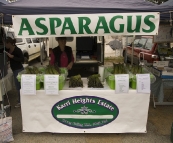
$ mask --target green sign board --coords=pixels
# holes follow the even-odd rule
[[[53,106],[52,110],[52,114],[55,119],[61,123],[68,126],[75,127],[73,128],[87,129],[99,127],[108,124],[114,120],[118,117],[119,111],[118,107],[112,102],[103,98],[98,97],[94,96],[87,96],[83,95],[85,96],[74,96],[76,97],[67,98],[58,102]]]
[[[159,13],[155,12],[150,12],[148,13],[125,13],[91,14],[83,14],[61,15],[15,15],[11,18],[13,18],[13,23],[15,35],[17,37],[44,37],[51,36],[49,37],[64,36],[89,36],[116,35],[156,35],[158,32],[158,28],[160,17]]]

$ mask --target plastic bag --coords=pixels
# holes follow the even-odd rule
[[[4,119],[1,115],[0,124],[0,143],[5,143],[10,142],[14,140],[12,132],[12,117],[6,117],[6,115]]]

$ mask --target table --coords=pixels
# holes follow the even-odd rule
[[[0,81],[0,101],[2,101],[2,98],[4,94],[5,96],[5,91],[4,86],[5,84],[6,92],[7,92],[11,90],[13,90],[11,89],[15,86],[14,81],[13,73],[10,67],[8,70],[8,74],[2,79]],[[25,68],[28,67],[28,64],[23,64],[24,69]],[[4,80],[4,85],[3,83]]]
[[[165,57],[166,60],[173,60],[173,57]]]
[[[151,85],[151,92],[153,95],[154,108],[155,107],[157,107],[154,105],[173,105],[173,102],[164,102],[164,88],[173,88],[173,79],[163,79],[157,76],[156,77],[156,81],[152,84]],[[157,103],[154,99],[154,97],[157,97],[158,98],[158,102]]]
[[[4,94],[5,96],[5,91],[4,86],[5,84],[6,92],[7,92],[11,90],[12,90],[13,86],[14,86],[14,82],[13,73],[9,71],[8,72],[8,73],[4,78],[0,80],[0,101],[2,101],[2,98]],[[4,80],[4,85],[3,83]]]
[[[89,89],[86,84],[88,80],[82,79],[84,83],[84,88],[78,88],[74,89],[68,88],[68,83],[67,81],[64,90],[59,91],[59,95],[46,95],[44,90],[37,90],[35,95],[23,95],[21,90],[21,104],[23,132],[41,132],[64,133],[146,133],[146,127],[148,115],[149,102],[150,98],[150,94],[140,94],[135,91],[137,90],[130,90],[129,93],[119,94],[115,94],[115,90],[110,90],[106,83],[104,89]]]

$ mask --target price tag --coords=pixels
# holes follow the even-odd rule
[[[58,95],[59,93],[59,75],[44,75],[44,79],[45,89],[46,95]]]
[[[21,82],[22,94],[25,95],[36,95],[36,75],[31,74],[33,75],[27,75],[29,74],[25,75],[25,73],[23,76],[22,74]]]
[[[129,91],[129,75],[127,74],[118,74],[120,75],[115,75],[115,93],[128,93]]]
[[[150,74],[138,74],[136,75],[137,81],[137,92],[140,93],[150,93]]]

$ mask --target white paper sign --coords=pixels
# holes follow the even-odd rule
[[[137,92],[140,93],[150,93],[150,74],[138,74],[136,75],[137,81]]]
[[[127,74],[118,74],[120,75],[115,75],[115,93],[128,93],[129,91],[129,75]]]
[[[25,95],[36,95],[36,75],[31,74],[33,75],[27,75],[29,74],[25,75],[25,73],[23,76],[22,74],[21,82],[22,94]]]
[[[44,75],[44,81],[45,87],[45,91],[47,95],[58,95],[59,91],[59,75]]]

